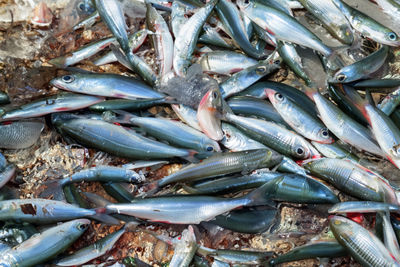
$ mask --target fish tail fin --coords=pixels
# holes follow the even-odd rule
[[[96,214],[87,217],[103,223],[109,225],[119,225],[120,223],[120,221],[111,216],[107,214],[107,212],[106,208],[102,207],[104,208],[98,208],[94,209],[96,213]]]
[[[313,96],[319,92],[318,88],[317,88],[314,86],[304,86],[304,93],[312,100],[314,100]]]
[[[200,161],[196,156],[198,155],[198,151],[192,150],[188,150],[188,155],[187,155],[183,157],[181,157],[191,163],[198,163]]]
[[[166,104],[179,104],[179,103],[176,98],[170,96],[166,96],[164,99]]]
[[[113,110],[109,112],[104,112],[102,116],[104,120],[110,122],[114,123],[129,124],[134,124],[134,118],[139,117],[131,113],[127,112],[123,110]]]
[[[342,86],[342,88],[345,94],[353,103],[360,111],[369,122],[370,120],[370,119],[366,111],[366,107],[370,104],[368,100],[369,99],[363,99],[355,89],[349,86]]]
[[[278,177],[266,183],[260,187],[254,190],[242,198],[248,199],[246,200],[250,201],[245,205],[248,206],[267,205],[272,207],[274,208],[276,207],[276,203],[272,200],[269,197],[269,192],[275,191],[275,188],[277,184],[283,180],[283,177]]]

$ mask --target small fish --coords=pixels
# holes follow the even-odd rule
[[[319,120],[315,118],[304,110],[301,106],[297,104],[283,94],[276,91],[272,89],[266,89],[266,93],[270,101],[281,116],[290,127],[305,137],[309,139],[320,143],[329,144],[334,142],[334,140],[331,136],[328,130],[323,123]]]
[[[400,214],[400,206],[392,204],[379,202],[367,201],[349,201],[345,202],[341,202],[336,204],[329,209],[328,212],[332,214],[358,213],[376,213],[382,211],[388,211],[398,213]]]
[[[10,249],[3,252],[0,256],[0,266],[25,267],[35,266],[39,264],[44,263],[53,258],[64,251],[73,243],[85,232],[91,222],[86,219],[79,219],[77,220],[69,221],[50,228],[38,234],[33,236],[24,242]]]
[[[332,83],[347,83],[362,79],[367,78],[369,74],[373,73],[379,69],[387,59],[389,49],[388,46],[383,46],[383,47],[364,58],[337,71],[331,79],[327,80]]]
[[[242,54],[231,51],[217,51],[211,52],[206,53],[201,57],[200,61],[201,67],[202,65],[203,72],[220,74],[227,75],[238,72],[249,67],[256,65],[258,62],[254,59],[248,57]]]
[[[193,227],[189,225],[188,229],[185,229],[182,233],[181,237],[180,238],[175,245],[174,254],[169,264],[170,267],[188,267],[192,261],[198,247],[195,236]]]
[[[236,198],[224,198],[205,196],[174,196],[147,198],[140,199],[136,198],[131,203],[123,204],[111,204],[106,206],[107,212],[112,213],[124,214],[148,220],[154,222],[162,222],[172,224],[198,224],[203,221],[208,221],[212,219],[216,216],[227,212],[233,209],[244,206],[263,205],[274,205],[267,197],[265,193],[270,188],[271,184],[276,184],[275,179],[269,183],[267,183],[261,187],[242,197]],[[177,210],[179,210],[179,216],[177,216]]]
[[[104,98],[79,94],[67,93],[63,92],[56,95],[37,100],[8,111],[1,115],[0,116],[0,121],[6,121],[24,119],[43,116],[52,113],[75,110],[84,108],[97,103],[104,101]]]
[[[11,164],[7,163],[7,162],[4,156],[0,153],[0,188],[2,188],[10,179],[14,177],[16,170],[15,166]]]
[[[151,87],[136,79],[121,75],[102,73],[74,73],[55,78],[50,81],[50,84],[64,90],[80,93],[101,96],[130,99],[145,98],[163,98],[164,94],[154,91]]]
[[[346,17],[351,25],[356,31],[360,33],[365,37],[373,40],[379,43],[387,45],[396,47],[400,45],[400,40],[398,35],[392,30],[386,27],[373,19],[367,15],[353,8],[345,3],[341,0],[331,0],[341,11]]]
[[[336,239],[351,255],[355,259],[364,266],[400,266],[400,264],[394,258],[381,241],[373,234],[352,220],[338,216],[330,216],[329,221],[330,227]]]

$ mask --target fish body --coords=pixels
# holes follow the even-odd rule
[[[329,220],[330,227],[337,241],[344,246],[351,256],[364,266],[400,266],[400,265],[377,237],[357,223],[349,219],[338,216],[331,216]]]
[[[55,78],[50,83],[54,86],[69,91],[86,94],[101,96],[130,99],[145,98],[164,98],[163,94],[155,91],[150,87],[138,80],[128,77],[116,74],[92,73],[77,73],[73,74],[70,74]]]
[[[39,138],[41,133],[45,126],[44,121],[35,121],[16,121],[9,123],[0,124],[0,148],[11,149],[22,149],[27,148],[31,146],[36,143]]]
[[[0,257],[0,265],[7,267],[26,267],[35,266],[39,264],[44,263],[64,251],[85,232],[90,222],[88,219],[78,219],[72,221],[66,222],[48,229],[39,234],[33,236],[22,243],[10,249],[3,252]]]

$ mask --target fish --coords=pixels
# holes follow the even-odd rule
[[[177,148],[144,137],[132,130],[128,130],[121,126],[118,126],[107,122],[82,118],[68,114],[60,114],[62,115],[52,117],[52,122],[62,134],[68,136],[82,144],[110,153],[117,156],[133,159],[159,159],[175,157],[192,157],[196,152],[190,150]]]
[[[45,262],[53,258],[64,251],[82,235],[87,229],[90,223],[90,221],[86,219],[77,219],[57,225],[46,230],[39,234],[33,236],[27,240],[11,249],[4,251],[0,256],[0,264],[4,266],[17,267],[15,266],[24,267],[34,266]]]
[[[294,102],[283,94],[272,89],[266,89],[266,93],[270,101],[276,110],[281,116],[286,123],[293,129],[300,134],[306,138],[320,143],[329,144],[335,142],[328,130],[323,123],[319,120],[315,118],[306,111],[299,105]]]
[[[45,126],[44,122],[41,120],[22,120],[18,121],[0,123],[0,148],[11,149],[24,149],[30,147],[35,144],[38,140]]]
[[[173,68],[175,72],[178,76],[185,76],[190,65],[191,58],[195,48],[196,43],[203,25],[211,13],[218,0],[211,0],[203,7],[198,10],[183,26],[176,37],[174,44],[173,64]]]
[[[58,88],[69,91],[99,96],[119,98],[130,99],[134,99],[141,98],[139,99],[161,98],[165,97],[165,95],[154,90],[149,86],[142,82],[136,79],[121,75],[105,73],[74,73],[51,79],[50,84]]]
[[[163,18],[151,4],[147,4],[146,23],[147,28],[154,33],[149,36],[151,40],[157,56],[157,60],[159,65],[159,73],[161,77],[163,77],[172,70],[173,60],[174,46],[174,42],[173,40],[167,24]]]
[[[170,262],[169,261],[169,266],[174,267],[185,267],[189,266],[197,250],[198,246],[196,242],[196,236],[195,236],[193,227],[189,225],[188,229],[183,230],[182,234],[180,238],[175,245],[174,254]]]
[[[386,27],[373,19],[367,15],[353,8],[340,0],[331,0],[341,11],[346,17],[349,22],[354,29],[362,35],[367,38],[375,41],[379,43],[395,47],[400,45],[400,40],[398,35],[391,29]]]
[[[64,92],[56,95],[36,100],[29,103],[8,111],[0,115],[0,121],[8,121],[24,119],[33,118],[43,116],[52,113],[67,111],[71,111],[80,109],[85,108],[91,105],[104,101],[104,98],[100,97],[84,95],[80,94],[68,93]]]
[[[329,57],[332,55],[333,51],[330,47],[326,46],[316,35],[303,26],[294,18],[284,12],[258,2],[253,0],[250,1],[246,0],[238,0],[237,4],[243,13],[263,29],[274,35],[277,39],[301,45],[312,49],[319,52],[324,56]]]
[[[8,181],[14,177],[16,172],[16,168],[13,164],[9,164],[3,155],[0,152],[0,188],[2,188]]]
[[[375,72],[383,65],[387,58],[389,50],[389,47],[384,45],[378,50],[372,53],[366,57],[360,60],[337,71],[332,78],[328,79],[328,82],[335,83],[347,83],[362,79],[367,78],[369,74],[371,74]]]
[[[337,241],[346,248],[346,249],[355,260],[366,266],[400,266],[397,260],[395,260],[391,254],[379,239],[373,234],[355,222],[344,217],[336,216],[329,216],[329,225]]]
[[[161,222],[171,224],[198,224],[203,221],[208,221],[212,219],[216,216],[227,212],[233,209],[244,206],[263,205],[274,205],[266,196],[265,191],[269,189],[270,183],[277,183],[274,180],[269,183],[267,183],[261,187],[242,197],[236,198],[225,198],[206,196],[181,196],[159,197],[135,199],[130,203],[120,204],[111,204],[106,206],[107,213],[115,213],[133,216],[155,222]],[[177,210],[179,210],[179,216],[177,216]]]
[[[202,65],[203,72],[220,74],[227,75],[232,74],[252,66],[256,65],[258,62],[254,59],[248,57],[240,53],[235,52],[231,51],[215,51],[206,53],[201,57],[200,62],[201,67]]]

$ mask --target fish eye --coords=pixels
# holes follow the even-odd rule
[[[78,5],[78,9],[81,11],[86,11],[85,3],[84,2],[80,2]]]
[[[215,97],[215,100],[218,96],[217,92],[214,91],[212,95],[214,99]]]
[[[256,73],[261,75],[262,74],[266,71],[266,67],[265,66],[261,66],[256,68]]]
[[[280,59],[276,60],[275,59],[274,64],[278,65],[282,62],[279,60]]]
[[[329,133],[328,130],[324,129],[322,129],[321,134],[323,137],[328,138],[329,137]]]
[[[69,75],[65,75],[62,77],[62,81],[68,83],[72,83],[70,82],[74,81],[74,77]]]
[[[389,35],[388,36],[389,40],[394,41],[398,38],[397,37],[396,33],[392,32],[391,32],[387,34]]]
[[[284,98],[282,94],[278,93],[276,93],[275,96],[276,100],[280,101],[284,100]]]
[[[78,227],[78,229],[83,231],[87,229],[88,225],[87,227],[87,224],[80,224],[76,227]]]
[[[248,5],[250,2],[249,0],[244,0],[244,4]]]
[[[211,146],[209,146],[205,149],[209,152],[210,152],[214,150],[215,149]]]
[[[300,147],[299,146],[296,150],[296,153],[300,156],[302,156],[304,153],[304,149]]]
[[[337,80],[340,82],[346,81],[344,80],[348,77],[347,76],[343,74],[339,74],[338,76],[337,74]]]

